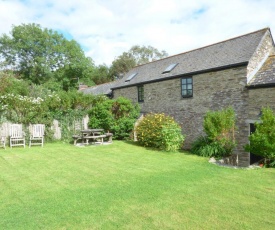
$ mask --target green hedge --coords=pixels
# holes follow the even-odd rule
[[[90,118],[89,123],[89,128],[101,128],[105,130],[113,133],[115,139],[129,139],[130,136],[134,128],[134,125],[139,115],[140,110],[138,105],[133,105],[130,100],[122,97],[118,97],[120,98],[105,101],[97,104],[90,109],[88,114]]]

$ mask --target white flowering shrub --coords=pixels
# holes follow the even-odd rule
[[[51,95],[45,95],[45,98],[37,97],[37,98],[26,96],[17,95],[10,93],[12,94],[7,94],[0,96],[0,110],[2,114],[6,115],[9,120],[18,122],[23,123],[27,123],[31,122],[34,118],[40,118],[43,113],[47,112],[49,106],[48,105],[52,105],[57,103],[60,102],[60,98],[56,95],[55,96]],[[52,102],[56,102],[52,104],[51,104]]]
[[[62,136],[62,140],[71,140],[73,129],[71,129],[74,120],[78,120],[83,118],[91,107],[97,103],[100,103],[106,99],[106,97],[97,97],[90,95],[84,95],[76,91],[57,91],[55,92],[42,85],[38,85],[30,84],[16,76],[10,75],[0,71],[0,124],[6,121],[17,123],[21,123],[26,126],[36,123],[42,123],[46,125],[45,135],[47,139],[52,137],[52,131],[50,128],[54,119],[58,120],[61,128]]]

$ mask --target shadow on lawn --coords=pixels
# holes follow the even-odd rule
[[[127,140],[123,141],[123,142],[134,146],[146,148],[144,149],[156,152],[166,153],[170,154],[177,153],[182,153],[186,155],[195,155],[193,154],[187,150],[185,150],[181,149],[175,152],[171,152],[163,150],[157,149],[158,148],[149,147],[145,147],[139,144],[138,143],[138,142],[130,140]]]

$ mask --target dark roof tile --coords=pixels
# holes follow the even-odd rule
[[[108,95],[112,93],[111,87],[112,89],[116,84],[118,82],[113,81],[115,82],[110,82],[94,86],[81,90],[84,94],[102,95]]]

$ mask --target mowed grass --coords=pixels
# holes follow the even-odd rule
[[[47,144],[42,148],[38,146],[30,148],[16,148],[4,150],[0,149],[0,229],[169,229],[273,229],[275,225],[275,213],[274,209],[275,193],[275,169],[237,169],[221,167],[208,163],[207,159],[183,153],[166,153],[147,149],[124,142],[117,141],[110,145],[98,146],[76,147],[72,145],[59,143]]]

